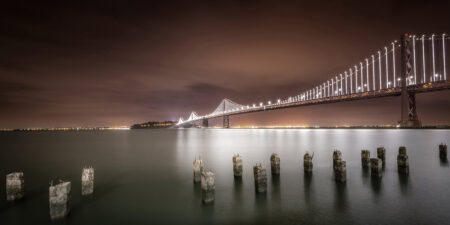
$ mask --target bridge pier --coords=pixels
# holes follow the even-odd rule
[[[204,127],[208,127],[209,125],[208,119],[202,119],[202,126]]]
[[[421,123],[419,120],[416,109],[415,93],[411,92],[408,92],[407,81],[412,75],[412,53],[411,48],[412,50],[411,38],[407,35],[409,34],[405,34],[401,36],[401,84],[402,88],[401,97],[401,121],[399,121],[401,127],[420,127]]]
[[[223,128],[230,128],[229,115],[224,115],[223,118]]]

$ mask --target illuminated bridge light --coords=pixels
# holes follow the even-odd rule
[[[335,96],[349,95],[355,93],[365,93],[360,95],[350,95],[348,99],[366,96],[365,91],[373,91],[374,95],[381,94],[386,97],[386,93],[394,93],[398,94],[399,89],[383,90],[384,89],[401,86],[402,76],[397,76],[396,66],[396,48],[401,47],[396,40],[389,45],[377,51],[378,55],[374,54],[365,59],[365,63],[361,62],[353,66],[347,70],[332,77],[319,85],[303,91],[299,91],[297,95],[279,98],[274,103],[270,100],[266,101],[268,106],[277,105],[281,108],[292,106],[291,103],[303,102],[314,103],[310,100],[323,99],[325,103],[330,100]],[[441,37],[433,35],[429,36],[422,35],[420,38],[413,34],[412,41],[411,73],[406,79],[406,85],[409,85],[427,82],[427,75],[430,82],[447,79],[446,44],[449,37],[442,33],[442,45],[439,38]],[[235,103],[228,99],[223,99],[214,112],[200,116],[193,111],[187,120],[180,118],[177,124],[181,124],[204,119],[208,119],[216,117],[225,116],[230,113],[234,114],[243,113],[242,110],[246,109],[246,112],[259,111],[264,107],[263,102],[259,102],[259,107],[255,104],[245,106]],[[420,42],[417,43],[417,51],[422,52],[422,58],[419,54],[416,59],[416,40]],[[429,49],[425,49],[425,40],[430,41]],[[421,88],[434,88],[434,84],[427,87],[418,87]],[[388,77],[391,70],[392,78]],[[385,68],[381,65],[385,63]]]

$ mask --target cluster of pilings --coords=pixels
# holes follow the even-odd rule
[[[386,149],[383,147],[377,147],[377,158],[370,158],[370,150],[361,150],[361,160],[363,168],[366,168],[370,166],[371,176],[375,178],[382,178],[383,168],[386,161]],[[407,153],[406,147],[400,145],[398,154],[397,159],[398,172],[402,174],[409,174],[409,161]]]
[[[60,180],[55,185],[52,179],[49,186],[49,212],[51,220],[57,220],[62,219],[68,216],[70,212],[71,184],[71,181],[64,181]],[[24,174],[23,172],[14,172],[6,175],[6,199],[11,202],[23,199],[25,195]],[[82,195],[92,195],[94,191],[94,167],[84,167],[82,171],[81,182],[81,189]]]
[[[201,182],[202,192],[202,201],[205,203],[210,203],[214,201],[215,181],[215,175],[210,171],[203,169],[203,163],[201,158],[195,158],[193,163],[194,173],[194,182]],[[386,162],[386,149],[383,147],[376,148],[377,158],[371,158],[371,152],[366,149],[361,150],[361,163],[363,168],[370,169],[371,177],[377,179],[381,179],[383,175],[383,169]],[[342,160],[342,152],[339,150],[334,150],[332,155],[333,165],[333,170],[336,182],[346,182],[346,161]],[[266,170],[261,163],[257,163],[253,168],[254,181],[256,193],[265,193],[267,190],[267,174]],[[398,152],[397,161],[398,173],[403,174],[409,174],[409,161],[406,147],[400,145]],[[241,155],[237,154],[232,157],[233,169],[233,174],[235,178],[242,178],[243,172],[243,159]],[[280,157],[274,152],[270,157],[271,172],[272,176],[280,176]],[[310,174],[313,172],[313,160],[314,154],[305,153],[303,158],[304,174]],[[442,160],[447,158],[447,145],[441,143],[439,146],[439,155]]]
[[[204,169],[202,160],[199,156],[199,158],[195,158],[193,162],[193,169],[194,173],[193,178],[195,183],[201,182],[202,200],[202,202],[206,204],[214,202],[215,196],[215,174],[211,171],[207,169]]]

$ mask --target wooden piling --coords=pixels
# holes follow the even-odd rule
[[[236,155],[234,155],[232,159],[233,163],[233,172],[235,177],[242,177],[243,171],[243,162],[242,157],[238,154]]]
[[[50,217],[52,220],[56,220],[65,218],[70,212],[70,206],[71,186],[71,182],[66,182],[60,181],[60,183],[54,186],[52,181],[49,188],[49,201]]]
[[[203,164],[201,158],[199,157],[200,158],[195,158],[193,162],[193,172],[194,182],[201,182],[202,176]]]
[[[279,175],[280,173],[280,157],[275,153],[273,153],[270,158],[271,164],[271,173],[274,175]]]
[[[383,166],[385,163],[385,159],[386,149],[383,147],[378,147],[377,150],[377,158],[381,159],[382,161]]]
[[[81,189],[82,195],[88,195],[93,194],[94,190],[94,168],[92,167],[84,167],[82,171],[82,185]]]
[[[381,178],[382,176],[383,163],[381,159],[379,158],[371,158],[370,161],[371,175],[372,177]]]
[[[254,175],[255,189],[258,193],[266,192],[267,188],[267,178],[266,169],[260,164],[256,164],[253,168]]]
[[[202,194],[202,202],[205,203],[210,203],[214,201],[215,197],[215,175],[213,172],[205,170],[203,171],[202,172],[201,180]]]
[[[362,150],[361,153],[361,157],[362,167],[368,168],[369,166],[370,168],[370,151],[368,150]]]
[[[312,155],[308,153],[307,152],[304,156],[304,172],[307,173],[312,173],[313,169],[313,165],[312,158],[313,160],[313,155]]]
[[[23,172],[12,172],[14,173],[7,174],[6,177],[6,197],[7,201],[13,201],[21,199],[24,197],[24,176]]]
[[[443,143],[442,142],[439,146],[439,155],[441,159],[447,159],[447,145]]]
[[[406,147],[402,146],[400,147],[399,148],[399,153],[397,157],[398,171],[399,173],[408,174],[409,172],[409,163]]]

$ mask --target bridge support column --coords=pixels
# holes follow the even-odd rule
[[[202,119],[202,126],[204,127],[208,127],[209,125],[208,119]]]
[[[223,128],[229,128],[230,126],[229,119],[229,115],[225,115],[224,117],[223,115]]]
[[[412,65],[411,38],[407,35],[409,34],[405,34],[401,36],[401,86],[402,90],[401,99],[401,116],[400,127],[420,127],[421,125],[417,115],[415,97],[415,93],[411,92],[408,92],[407,88],[407,84],[412,82]],[[408,79],[410,82],[406,83]]]

